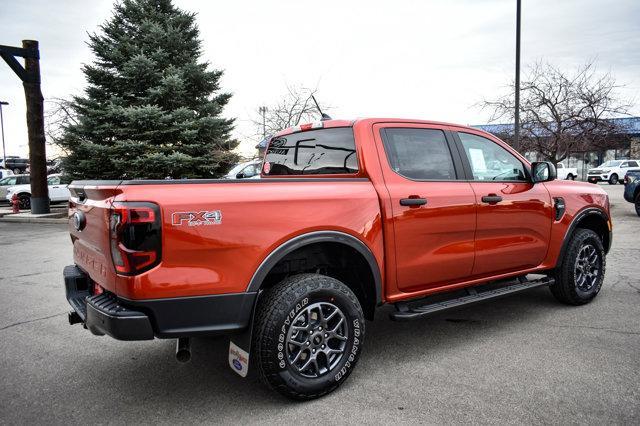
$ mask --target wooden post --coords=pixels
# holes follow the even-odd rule
[[[24,69],[27,77],[23,82],[26,101],[26,114],[28,133],[28,137],[30,168],[31,202],[31,213],[36,214],[50,213],[47,180],[46,157],[44,123],[43,100],[40,85],[40,77],[39,56],[33,55],[25,58],[25,65]],[[33,40],[23,40],[22,45],[25,50],[38,51],[38,42]]]

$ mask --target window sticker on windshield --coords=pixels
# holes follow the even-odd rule
[[[487,169],[482,149],[473,148],[469,148],[469,155],[472,163],[472,167],[475,172],[486,172]]]

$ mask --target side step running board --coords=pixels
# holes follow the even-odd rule
[[[433,302],[424,299],[421,306],[418,301],[414,302],[402,302],[396,303],[397,311],[390,314],[391,319],[397,321],[408,321],[426,317],[440,312],[494,299],[538,287],[550,285],[555,282],[553,278],[548,277],[532,280],[522,279],[518,282],[489,290],[479,291],[473,287],[466,288],[468,295],[461,297]]]

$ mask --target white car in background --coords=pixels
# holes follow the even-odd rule
[[[564,180],[562,179],[574,180],[577,176],[577,168],[571,168],[567,167],[562,163],[558,163],[556,168],[557,172],[557,179]]]
[[[0,179],[10,176],[13,176],[14,174],[15,173],[11,170],[5,168],[1,168],[0,166]]]
[[[635,168],[640,167],[640,160],[632,159],[627,160],[610,160],[593,169],[588,169],[587,181],[591,183],[596,183],[600,181],[608,181],[609,185],[614,185],[618,183],[623,183],[627,172],[629,168]]]
[[[251,160],[253,161],[244,162],[237,165],[232,168],[224,177],[224,179],[260,179],[260,174],[261,170],[262,162],[261,160]]]
[[[49,198],[51,203],[68,201],[70,194],[68,187],[68,182],[63,181],[61,174],[55,174],[47,177],[48,191]],[[10,202],[14,194],[16,194],[20,203],[20,209],[29,209],[30,207],[31,189],[30,184],[25,184],[8,187],[5,199]]]

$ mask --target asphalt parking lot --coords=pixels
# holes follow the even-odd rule
[[[601,185],[611,196],[615,240],[607,261],[606,281],[596,301],[584,307],[568,307],[558,304],[545,288],[421,321],[405,323],[392,322],[382,310],[374,323],[367,323],[367,338],[360,363],[346,384],[328,397],[305,403],[292,403],[267,390],[254,378],[242,379],[227,367],[227,339],[197,339],[192,343],[193,357],[189,364],[177,364],[174,357],[175,341],[119,342],[107,337],[95,337],[78,325],[68,326],[61,269],[72,262],[71,244],[64,225],[0,223],[0,423],[237,423],[260,422],[292,424],[315,422],[330,423],[540,423],[639,424],[640,416],[640,218],[622,198],[622,186]]]

